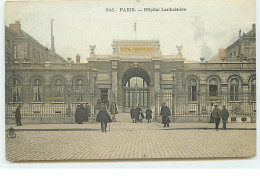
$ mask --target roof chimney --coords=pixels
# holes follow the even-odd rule
[[[256,30],[256,24],[252,24],[252,32],[255,36]]]
[[[80,55],[78,53],[76,56],[76,63],[80,63]]]
[[[9,28],[15,32],[20,36],[21,34],[21,26],[20,21],[15,21],[15,23],[13,23],[9,24]]]
[[[241,37],[241,28],[239,31],[239,40]]]

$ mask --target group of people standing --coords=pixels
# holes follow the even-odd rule
[[[130,115],[133,122],[133,123],[142,122],[143,119],[146,118],[148,121],[146,122],[151,123],[152,115],[152,111],[149,107],[146,111],[146,116],[145,118],[144,116],[144,115],[141,109],[139,103],[136,107],[132,107],[130,111]]]
[[[229,113],[227,109],[226,110],[226,105],[225,107],[224,105],[222,110],[219,109],[217,105],[215,105],[215,107],[212,111],[210,118],[210,122],[211,124],[214,120],[215,125],[215,129],[218,131],[219,124],[221,119],[222,119],[223,123],[223,129],[226,130],[226,125],[229,115]]]
[[[88,122],[89,118],[91,112],[89,104],[87,103],[85,106],[85,108],[82,104],[78,105],[77,106],[75,113],[75,122],[79,124],[82,124],[84,122]]]

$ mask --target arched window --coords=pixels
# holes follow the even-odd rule
[[[77,81],[76,79],[75,86],[75,95],[76,101],[83,101],[84,99],[84,84],[82,79],[78,79]]]
[[[250,89],[251,93],[251,99],[252,101],[256,101],[256,79],[252,79],[254,80],[251,80],[250,86],[251,85]]]
[[[14,102],[20,102],[21,100],[21,81],[19,79],[15,78],[13,78],[11,86],[11,101]]]
[[[38,102],[42,101],[42,84],[41,80],[37,79],[36,78],[33,82],[33,100],[34,102]]]
[[[197,101],[197,83],[195,79],[192,79],[188,81],[188,100],[191,101]]]
[[[53,95],[55,97],[63,97],[63,84],[61,79],[57,79],[58,80],[55,80],[54,85],[54,89],[53,92],[54,90]]]
[[[239,82],[238,79],[234,78],[235,79],[231,79],[230,84],[230,100],[233,101],[237,101],[238,99]]]
[[[129,79],[126,84],[126,87],[133,88],[137,87],[142,88],[147,88],[147,85],[144,79],[140,77],[133,77]]]
[[[218,90],[218,83],[217,79],[213,78],[209,81],[209,96],[217,96]]]

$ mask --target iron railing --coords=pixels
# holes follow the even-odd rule
[[[167,105],[171,111],[172,116],[186,117],[205,116],[209,116],[212,111],[212,105],[218,105],[221,110],[224,104],[230,113],[230,116],[251,116],[256,117],[256,94],[249,92],[240,92],[236,94],[238,98],[234,99],[233,93],[227,92],[218,92],[216,96],[210,96],[208,92],[197,92],[196,97],[192,100],[188,97],[188,93],[176,93],[170,90],[166,90],[155,93],[155,111],[156,117],[160,116],[160,110],[163,103]]]

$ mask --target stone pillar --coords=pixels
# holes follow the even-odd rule
[[[115,101],[117,104],[117,81],[118,83],[117,74],[117,65],[118,61],[112,61],[112,79],[111,77],[112,85],[112,92],[115,96]]]
[[[154,71],[155,69],[154,74],[154,88],[155,92],[159,92],[160,88],[160,64],[155,64],[154,67]]]
[[[154,117],[155,121],[157,119],[158,111],[158,109],[159,111],[158,106],[161,106],[158,104],[158,100],[159,96],[158,95],[160,91],[160,66],[159,62],[155,62],[154,67],[154,97],[151,97],[155,100],[154,104],[155,105],[151,105],[151,110],[152,109],[154,113]],[[152,106],[154,106],[154,108],[152,108]]]

